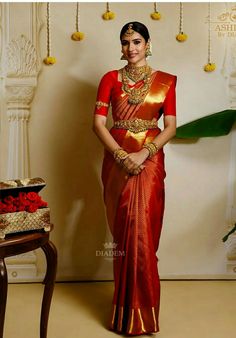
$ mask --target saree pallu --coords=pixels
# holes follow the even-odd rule
[[[166,175],[164,167],[164,152],[161,148],[153,157],[145,161],[145,167],[138,176],[130,176],[114,161],[113,156],[105,150],[102,172],[102,179],[104,187],[104,199],[106,207],[108,222],[113,238],[113,242],[117,245],[115,249],[118,253],[125,253],[113,257],[114,279],[114,291],[113,304],[109,324],[109,328],[114,331],[130,335],[136,335],[160,331],[158,323],[160,300],[160,284],[157,265],[158,261],[156,254],[158,248],[162,225],[164,209],[164,179]],[[139,151],[145,143],[150,142],[162,131],[158,128],[136,133],[131,132],[128,130],[111,128],[110,133],[120,146],[129,153]]]

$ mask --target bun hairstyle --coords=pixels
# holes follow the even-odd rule
[[[120,34],[120,39],[121,41],[124,34],[125,34],[131,24],[132,24],[132,29],[136,32],[140,34],[145,40],[147,43],[150,38],[149,32],[146,26],[143,24],[139,22],[130,22],[126,24],[122,27]]]

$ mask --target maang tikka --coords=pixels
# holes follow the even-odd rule
[[[135,31],[133,29],[133,24],[129,24],[128,27],[127,31],[124,33],[124,35],[129,36],[133,35]]]

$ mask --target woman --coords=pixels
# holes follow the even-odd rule
[[[125,254],[113,258],[115,286],[112,311],[109,326],[111,330],[129,335],[140,335],[159,331],[158,318],[159,314],[160,286],[157,265],[158,259],[156,255],[161,231],[164,208],[164,181],[165,175],[163,146],[175,135],[176,129],[175,94],[176,76],[161,71],[157,71],[148,66],[146,58],[150,53],[150,36],[146,26],[138,22],[130,22],[123,27],[120,34],[123,55],[122,59],[127,60],[127,64],[124,68],[106,73],[101,80],[98,90],[93,129],[105,147],[105,153],[102,170],[102,179],[104,187],[104,197],[109,225],[117,251]],[[109,132],[106,127],[107,111],[111,103],[114,125]],[[164,119],[164,131],[157,127],[157,120],[163,115]]]

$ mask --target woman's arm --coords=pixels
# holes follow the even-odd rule
[[[106,127],[106,122],[107,118],[108,117],[97,114],[94,115],[93,126],[93,130],[100,140],[104,146],[109,152],[113,153],[116,149],[120,148],[119,144],[116,142]]]
[[[167,115],[165,116],[164,117],[164,130],[154,138],[152,142],[156,144],[158,149],[162,148],[171,139],[175,136],[176,132],[176,117],[172,115]],[[139,152],[131,153],[129,155],[124,162],[127,168],[131,171],[144,164],[141,168],[144,168],[145,165],[144,161],[148,158],[149,154],[149,153],[148,149],[144,148],[142,148]]]
[[[106,127],[106,120],[107,120],[106,116],[96,114],[94,115],[93,126],[93,130],[100,140],[105,148],[111,153],[113,154],[115,150],[122,148],[119,145],[112,136]],[[125,166],[123,166],[124,170],[129,173],[131,173],[131,171]],[[141,165],[140,167],[135,174],[137,174],[143,169]],[[124,159],[130,155],[127,154],[124,158]]]
[[[173,138],[176,134],[176,117],[172,115],[168,115],[164,116],[164,130],[152,140],[155,142],[158,148],[158,149],[163,147],[165,144],[169,142],[169,140]]]

